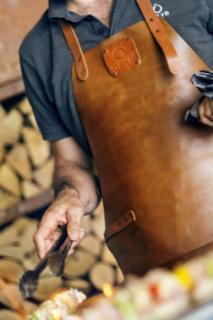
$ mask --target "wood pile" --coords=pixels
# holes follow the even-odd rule
[[[39,261],[32,240],[32,236],[37,227],[37,220],[26,217],[19,218],[10,225],[3,229],[0,234],[0,304],[3,308],[0,312],[0,319],[15,320],[25,320],[28,314],[41,302],[49,298],[55,292],[63,288],[77,288],[89,295],[97,291],[103,290],[106,284],[117,285],[123,281],[123,276],[121,272],[118,268],[114,258],[104,243],[104,218],[102,206],[100,206],[94,214],[85,216],[83,223],[86,233],[85,237],[72,256],[68,257],[63,277],[56,277],[51,274],[48,268],[44,271],[41,277],[38,288],[33,298],[29,301],[24,301],[19,293],[17,285],[20,278],[25,270],[33,269]]]
[[[5,209],[14,205],[25,199],[29,199],[42,193],[51,186],[54,163],[51,153],[49,143],[43,140],[37,128],[36,122],[32,112],[31,107],[27,99],[25,98],[18,103],[9,108],[8,108],[0,104],[0,209]]]
[[[38,221],[23,215],[50,203],[52,197],[51,186],[54,163],[49,144],[43,141],[39,132],[28,101],[25,97],[11,106],[0,105],[0,226],[9,222],[13,222],[0,231],[0,320],[25,320],[27,316],[41,302],[49,298],[53,293],[62,288],[77,288],[89,295],[94,292],[102,290],[106,284],[117,285],[123,281],[123,276],[113,256],[104,243],[104,218],[102,205],[93,215],[84,216],[83,224],[86,234],[80,245],[72,256],[68,258],[63,277],[52,276],[48,267],[43,273],[37,290],[32,300],[28,301],[23,300],[18,290],[18,282],[24,271],[33,269],[39,261],[32,239],[34,233],[37,227]]]

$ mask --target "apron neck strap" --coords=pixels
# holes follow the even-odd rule
[[[75,32],[73,28],[69,23],[64,20],[61,20],[60,22],[63,33],[69,47],[72,53],[74,61],[76,68],[77,77],[82,81],[86,81],[88,79],[89,73],[86,61],[80,44]]]
[[[176,75],[180,74],[181,70],[180,63],[177,53],[166,32],[161,22],[159,17],[154,13],[150,0],[136,0],[137,3],[153,36],[161,48],[163,52],[169,69],[172,74]],[[62,28],[64,36],[71,51],[73,56],[76,67],[76,72],[79,80],[84,81],[88,79],[89,73],[86,61],[82,49],[72,25],[64,20],[61,20],[60,24]]]
[[[154,13],[150,0],[136,0],[137,3],[141,11],[150,30],[155,39],[161,48],[163,52],[169,69],[172,74],[177,75],[181,73],[180,61],[179,60],[177,53],[162,24],[159,17]]]

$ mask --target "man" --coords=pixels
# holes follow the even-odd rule
[[[56,163],[55,170],[55,185],[56,195],[55,199],[44,215],[35,236],[35,243],[41,258],[45,255],[59,235],[58,227],[67,224],[68,235],[74,242],[73,247],[77,245],[82,238],[84,233],[81,227],[81,222],[84,215],[92,212],[98,204],[99,198],[99,192],[96,182],[90,148],[76,108],[70,78],[70,72],[73,61],[59,25],[59,20],[64,19],[73,25],[84,50],[92,48],[105,39],[127,27],[143,19],[135,0],[69,0],[65,4],[64,0],[50,0],[49,9],[26,38],[20,50],[21,61],[26,90],[42,133],[44,138],[51,142]],[[175,1],[160,0],[157,2],[153,0],[153,7],[156,14],[163,16],[203,59],[209,66],[213,68],[213,4],[211,0],[193,1]],[[200,121],[209,126],[213,126],[213,102],[207,99],[199,106]]]

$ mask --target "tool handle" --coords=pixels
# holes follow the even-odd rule
[[[59,250],[59,251],[52,253],[49,257],[48,261],[49,267],[53,274],[57,275],[57,276],[62,274],[64,270],[65,260],[72,245],[73,241],[70,240],[68,236]]]
[[[73,241],[67,236],[67,237],[63,244],[60,248],[60,252],[63,254],[66,254],[67,252],[67,255],[72,245]]]
[[[55,252],[58,251],[65,241],[65,240],[67,237],[67,233],[68,232],[64,231],[63,232],[59,238],[54,244],[47,254],[46,255],[38,264],[34,270],[35,273],[39,275],[46,267],[47,266],[49,257]]]

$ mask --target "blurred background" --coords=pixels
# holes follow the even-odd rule
[[[63,277],[53,277],[47,268],[44,272],[35,296],[29,301],[24,301],[20,296],[17,285],[20,278],[25,270],[33,269],[38,261],[32,238],[39,219],[53,198],[51,186],[54,163],[48,142],[43,141],[39,132],[29,103],[26,97],[19,63],[18,50],[25,35],[33,26],[47,7],[47,0],[0,0],[0,7],[0,320],[20,320],[26,319],[28,314],[41,302],[45,300],[60,289],[72,287],[81,289],[90,296],[93,293],[104,290],[108,285],[116,285],[123,281],[123,277],[117,266],[114,258],[104,244],[103,238],[104,228],[104,219],[101,205],[94,214],[85,218],[84,223],[86,235],[72,257],[68,259]]]

